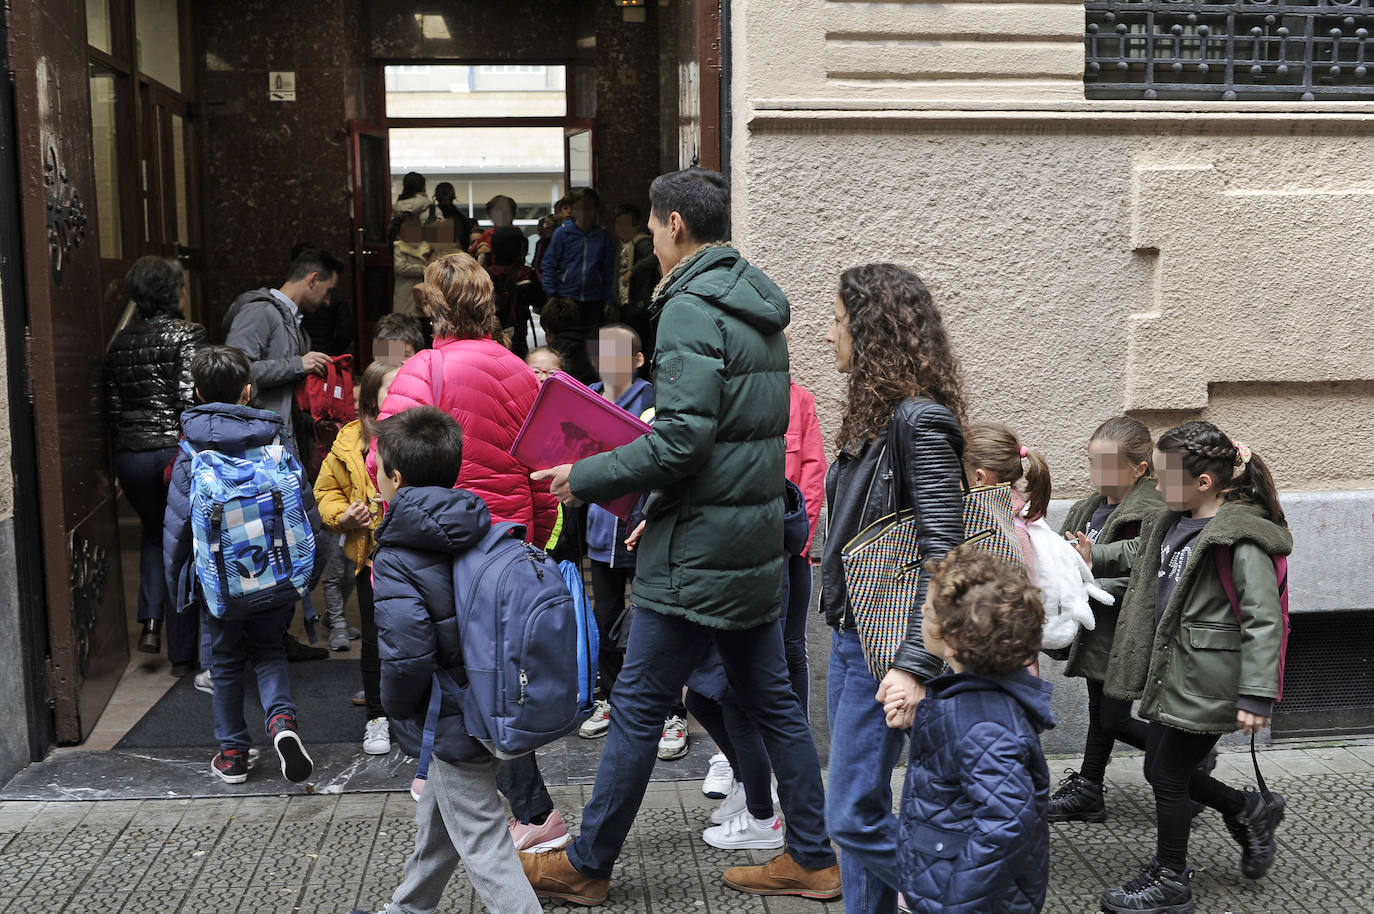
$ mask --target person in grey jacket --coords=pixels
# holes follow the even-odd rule
[[[314,312],[327,300],[343,269],[343,264],[327,252],[317,248],[307,248],[293,262],[281,288],[252,290],[239,295],[224,318],[225,344],[244,351],[252,365],[252,378],[261,407],[283,417],[283,443],[300,457],[291,420],[294,391],[298,381],[309,373],[324,375],[329,361],[328,355],[311,349],[308,335],[300,327],[302,315]]]

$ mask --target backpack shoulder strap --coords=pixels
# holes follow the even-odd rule
[[[1233,613],[1239,622],[1241,617],[1239,597],[1235,585],[1232,560],[1232,548],[1228,545],[1218,545],[1211,548],[1215,568],[1229,602]]]

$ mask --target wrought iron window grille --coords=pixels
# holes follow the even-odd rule
[[[1374,100],[1374,0],[1242,0],[1226,3],[1191,0],[1086,0],[1085,92],[1089,98],[1253,100]]]

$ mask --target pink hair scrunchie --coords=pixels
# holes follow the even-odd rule
[[[1019,455],[1022,460],[1028,457],[1028,450],[1025,446],[1021,446],[1019,450]]]

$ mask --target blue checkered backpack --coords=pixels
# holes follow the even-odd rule
[[[303,599],[307,596],[315,559],[315,541],[302,499],[300,463],[280,443],[248,449],[239,457],[212,450],[195,451],[184,439],[180,445],[191,460],[190,509],[195,575],[210,614],[218,618],[236,618]]]

